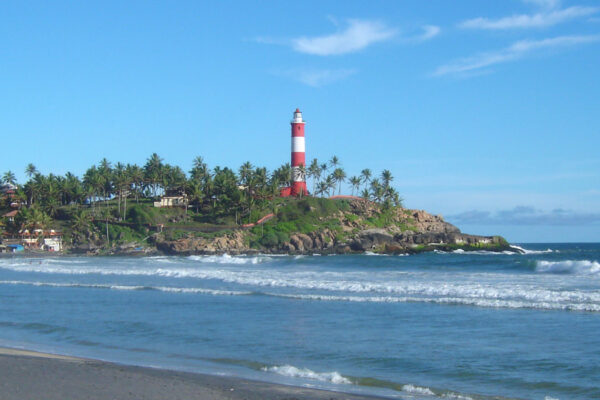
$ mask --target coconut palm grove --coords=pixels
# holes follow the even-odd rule
[[[113,163],[106,159],[88,168],[81,178],[69,172],[63,175],[45,174],[30,163],[26,168],[27,182],[17,182],[13,171],[7,171],[2,176],[2,195],[0,201],[0,211],[3,216],[0,228],[4,238],[20,238],[25,233],[32,236],[35,231],[40,240],[49,231],[61,232],[63,242],[66,247],[93,242],[107,249],[124,242],[133,242],[143,245],[153,231],[160,230],[169,240],[190,235],[213,235],[236,228],[251,226],[268,214],[275,214],[285,206],[297,202],[299,198],[283,198],[279,196],[281,188],[291,184],[292,168],[287,163],[272,171],[246,162],[236,170],[228,167],[209,167],[200,156],[194,159],[192,168],[186,173],[183,168],[166,163],[156,152],[149,157],[144,165]],[[303,197],[323,202],[324,198],[342,194],[343,187],[350,187],[352,196],[360,196],[384,210],[402,207],[402,200],[392,185],[393,176],[387,169],[377,175],[367,168],[363,169],[361,175],[348,178],[338,158],[334,155],[327,163],[315,159],[306,167],[302,167],[302,172],[309,180],[309,194]],[[329,200],[334,204],[345,200]]]

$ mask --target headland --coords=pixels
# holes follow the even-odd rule
[[[200,156],[196,158],[188,175],[179,167],[166,164],[154,153],[144,166],[118,163],[114,166],[106,159],[88,169],[81,180],[73,174],[43,176],[31,163],[27,169],[29,182],[19,187],[10,171],[6,173],[0,191],[0,252],[9,252],[102,255],[120,254],[143,255],[160,253],[180,255],[201,254],[342,254],[372,252],[386,254],[411,254],[429,251],[478,250],[519,252],[502,237],[465,234],[439,216],[420,210],[406,208],[398,192],[392,185],[394,178],[388,169],[375,176],[368,167],[348,180],[337,156],[324,164],[314,158],[308,167],[286,164],[270,172],[266,168],[244,163],[237,172],[227,167],[208,168]],[[342,183],[350,182],[353,195],[342,195]],[[312,187],[309,194],[306,178]]]

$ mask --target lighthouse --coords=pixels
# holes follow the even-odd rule
[[[291,156],[292,178],[291,195],[296,196],[308,194],[305,175],[306,160],[305,155],[305,133],[304,131],[305,123],[302,117],[302,114],[297,107],[293,115],[293,119],[291,122]]]

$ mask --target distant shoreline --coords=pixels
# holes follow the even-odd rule
[[[257,381],[227,376],[220,376],[118,364],[104,361],[53,354],[10,348],[0,347],[0,369],[3,374],[0,389],[4,400],[40,399],[57,400],[84,398],[92,400],[125,399],[165,400],[189,400],[193,399],[214,400],[273,400],[278,399],[319,400],[365,400],[386,399],[381,397],[345,393]]]

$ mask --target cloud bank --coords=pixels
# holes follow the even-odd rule
[[[516,42],[507,48],[496,51],[481,53],[471,57],[463,58],[437,68],[433,75],[436,76],[465,73],[475,71],[501,63],[505,63],[523,58],[536,51],[547,49],[572,47],[576,45],[596,42],[600,41],[600,35],[581,35],[577,36],[561,36],[552,38],[537,40],[525,40]]]
[[[539,225],[558,226],[591,225],[600,224],[600,213],[585,213],[562,209],[558,208],[550,211],[542,211],[530,206],[518,206],[512,209],[498,211],[494,213],[487,211],[473,210],[446,217],[449,220],[458,224],[493,225]]]

